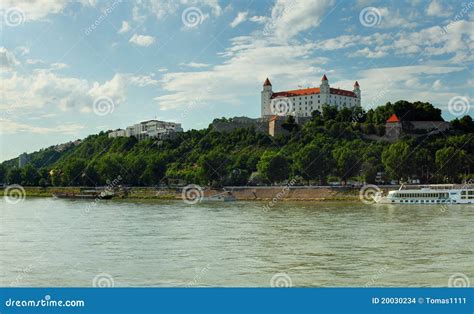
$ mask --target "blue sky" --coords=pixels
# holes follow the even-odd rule
[[[369,108],[399,99],[428,101],[441,108],[446,119],[473,113],[474,93],[474,1],[403,1],[283,0],[271,1],[173,0],[110,1],[88,0],[75,1],[53,0],[44,1],[2,0],[0,10],[2,18],[0,52],[1,67],[0,104],[0,160],[12,158],[23,152],[31,152],[44,147],[77,139],[104,130],[124,127],[143,120],[155,118],[182,123],[184,129],[205,128],[214,118],[240,116],[258,117],[260,113],[260,93],[264,79],[269,76],[275,90],[295,89],[299,86],[318,86],[322,75],[326,73],[332,86],[350,89],[356,79],[361,84],[363,108]]]

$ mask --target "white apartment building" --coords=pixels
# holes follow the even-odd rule
[[[301,117],[310,117],[313,111],[317,110],[322,112],[322,106],[325,104],[337,106],[339,108],[352,108],[361,105],[361,90],[357,80],[352,91],[335,88],[331,88],[325,74],[319,87],[277,92],[273,92],[271,83],[268,78],[265,80],[261,94],[261,117],[267,117],[277,115],[293,115]]]
[[[133,136],[140,140],[148,138],[165,138],[173,135],[176,133],[183,132],[183,130],[180,123],[169,122],[156,120],[148,120],[130,126],[125,129],[120,129],[113,131],[109,132],[108,136],[109,138],[120,137],[129,137]]]

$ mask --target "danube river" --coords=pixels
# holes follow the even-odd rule
[[[46,198],[28,198],[16,204],[1,200],[0,217],[0,286],[7,286],[177,286],[262,286],[441,286],[460,285],[474,279],[474,206],[416,206],[368,205],[356,202],[350,203],[279,202],[270,210],[266,210],[263,203],[253,202],[203,203],[192,205],[179,201],[77,201]]]

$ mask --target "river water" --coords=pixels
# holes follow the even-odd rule
[[[444,208],[436,205],[368,205],[360,203],[340,203],[280,202],[269,211],[264,208],[265,203],[254,202],[204,203],[192,205],[177,201],[126,201],[116,200],[95,202],[84,200],[78,201],[47,198],[28,198],[18,204],[0,201],[0,286],[7,286],[163,286],[289,286],[448,286],[449,278],[460,278],[461,282],[474,281],[474,205],[452,205]]]

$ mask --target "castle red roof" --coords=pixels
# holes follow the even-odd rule
[[[267,77],[263,85],[264,86],[271,86],[272,85],[268,78]]]
[[[359,84],[357,80],[354,85],[355,87],[359,87]]]
[[[392,114],[388,120],[385,122],[390,123],[400,122],[400,121],[396,114]]]
[[[327,81],[328,80],[325,74],[324,74],[322,78],[322,81]]]
[[[278,97],[289,97],[300,96],[316,94],[320,94],[320,88],[305,88],[307,89],[302,89],[286,91],[279,92],[273,93],[271,97],[272,99]],[[357,97],[354,92],[351,91],[334,88],[330,88],[330,94],[343,96],[352,97],[356,98]]]

